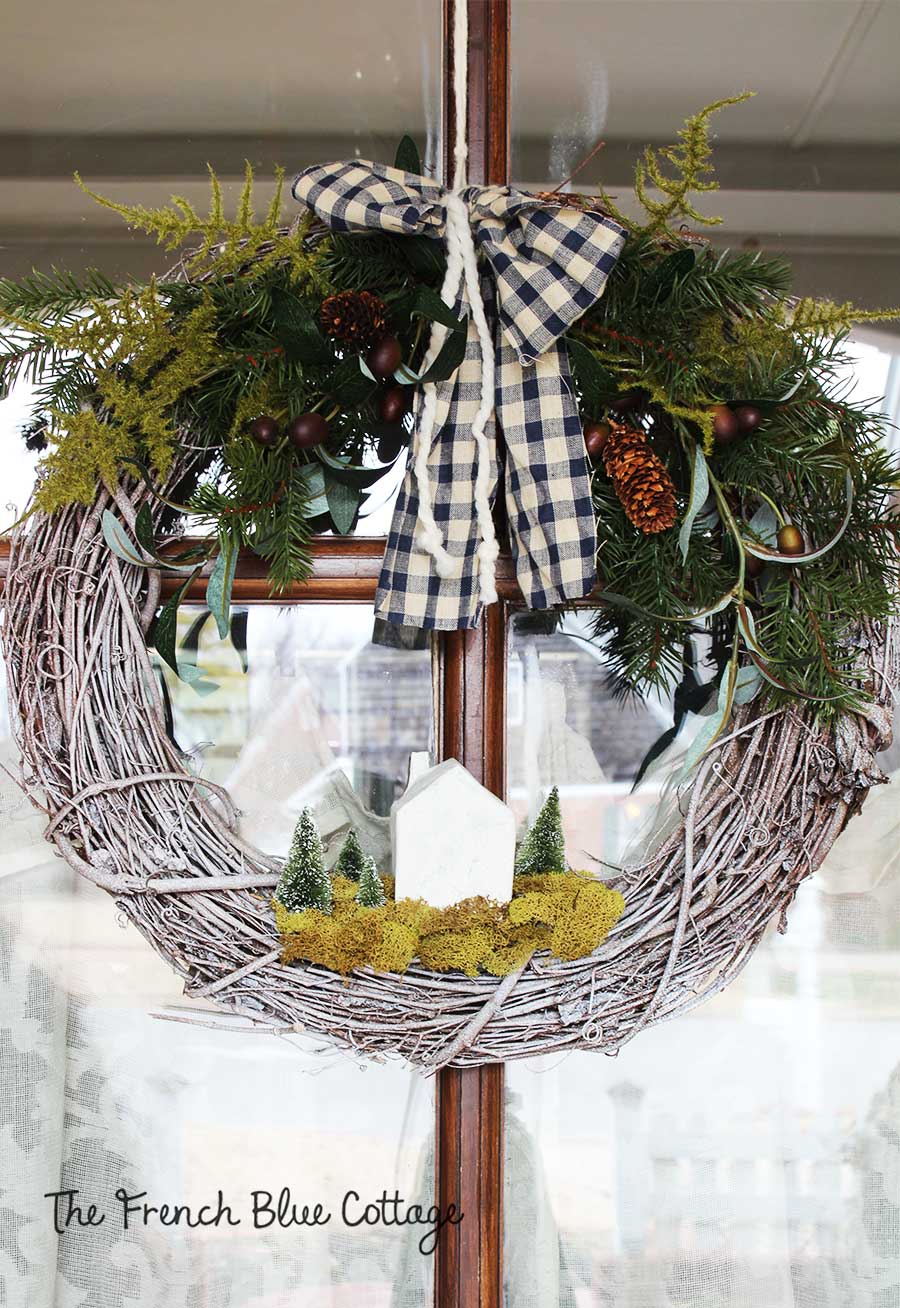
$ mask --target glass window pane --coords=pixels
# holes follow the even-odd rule
[[[565,616],[558,630],[550,634],[536,630],[528,614],[513,618],[509,644],[508,681],[508,800],[521,822],[534,819],[551,785],[559,788],[568,860],[573,867],[588,868],[619,864],[628,848],[654,815],[664,782],[696,729],[696,720],[689,721],[675,748],[668,750],[634,793],[633,786],[645,756],[673,723],[672,703],[662,697],[624,699],[615,693],[603,656],[602,647],[592,640],[592,613],[586,609]]]
[[[801,885],[784,937],[773,929],[748,965],[728,989],[677,1020],[643,1032],[613,1059],[590,1052],[507,1064],[505,1216],[505,1302],[509,1308],[600,1308],[675,1308],[686,1303],[714,1308],[797,1308],[798,1304],[840,1308],[867,1302],[877,1286],[896,1287],[900,1256],[884,1172],[895,1165],[895,1127],[900,1045],[898,809],[898,746],[879,758],[890,784],[872,793],[865,812],[839,839],[817,876]],[[622,706],[610,697],[601,651],[585,645],[591,614],[568,616],[559,632],[541,635],[527,617],[511,629],[509,655],[509,800],[521,818],[533,815],[550,785],[558,783],[569,861],[602,874],[638,844],[659,799],[660,781],[677,767],[672,749],[662,771],[630,794],[640,756],[672,719],[668,705],[641,700]]]
[[[715,162],[722,190],[698,201],[702,213],[723,215],[723,225],[702,231],[717,245],[784,251],[795,266],[797,294],[826,296],[870,308],[900,302],[898,145],[900,141],[900,86],[892,68],[900,40],[900,5],[859,6],[852,0],[548,0],[518,0],[512,7],[512,170],[515,183],[540,191],[563,183],[601,141],[604,146],[576,176],[572,188],[589,193],[600,184],[628,210],[636,157],[646,143],[669,143],[686,117],[710,102],[751,89],[756,97],[715,116]],[[879,329],[897,335],[896,323]]]
[[[307,804],[315,807],[332,846],[339,845],[351,818],[369,823],[372,839],[385,844],[390,806],[406,786],[411,753],[434,753],[434,713],[431,645],[410,650],[374,643],[371,606],[326,604],[296,606],[252,605],[247,610],[246,675],[238,652],[230,641],[219,641],[213,620],[203,620],[203,606],[183,606],[179,639],[193,647],[201,620],[197,658],[203,674],[218,687],[203,697],[165,668],[165,682],[172,707],[175,738],[202,774],[227,787],[242,815],[242,830],[251,841],[271,853],[286,854],[296,819]]]
[[[221,1013],[187,1024],[179,979],[120,915],[113,899],[73,873],[42,839],[46,820],[14,786],[15,750],[5,718],[0,725],[0,811],[3,821],[0,885],[0,1122],[3,1138],[0,1302],[37,1308],[67,1303],[139,1303],[147,1308],[250,1308],[430,1305],[434,1259],[418,1249],[427,1225],[396,1225],[391,1214],[433,1202],[433,1083],[398,1064],[368,1065],[297,1036],[228,1030],[234,1019]],[[246,675],[234,650],[203,629],[198,662],[221,686],[206,698],[172,688],[174,735],[205,773],[227,783],[243,811],[242,830],[271,849],[281,849],[299,804],[318,803],[322,816],[335,812],[335,797],[385,813],[405,770],[409,750],[429,750],[432,732],[430,652],[378,648],[369,643],[372,622],[369,606],[323,605],[285,610],[264,604],[249,609]],[[153,1206],[182,1204],[213,1217],[225,1204],[237,1223],[200,1226],[165,1226],[157,1213],[123,1227],[119,1188]],[[107,1214],[104,1224],[54,1235],[51,1191],[79,1190],[75,1202]],[[292,1212],[278,1201],[332,1214],[325,1225],[289,1225]]]
[[[209,205],[208,164],[220,175],[227,213],[234,213],[247,161],[256,169],[256,212],[263,213],[272,196],[275,165],[283,165],[288,179],[308,164],[357,156],[392,162],[400,138],[408,132],[418,141],[426,171],[433,170],[438,156],[441,10],[437,0],[399,0],[378,10],[360,0],[277,2],[225,8],[208,0],[117,6],[98,0],[72,6],[53,0],[38,10],[21,0],[10,0],[4,8],[4,34],[0,56],[0,276],[17,279],[37,270],[98,268],[117,281],[134,282],[167,272],[178,258],[144,235],[131,235],[119,215],[94,203],[72,181],[77,170],[90,187],[120,203],[158,207],[180,194],[205,214]],[[23,385],[0,408],[0,431],[5,449],[6,497],[22,508],[32,486],[34,458],[23,451],[16,432],[28,412],[29,388]],[[383,534],[390,514],[384,512],[359,526],[363,534]],[[397,489],[397,478],[378,487],[373,509]],[[295,202],[285,195],[285,222],[300,212]]]
[[[881,756],[891,784],[876,789],[814,878],[800,886],[784,937],[773,931],[729,988],[671,1023],[645,1031],[612,1058],[582,1051],[564,1059],[511,1063],[507,1075],[506,1303],[512,1308],[552,1303],[564,1308],[751,1308],[839,1308],[890,1301],[900,1293],[900,1240],[887,1175],[895,1166],[900,1037],[897,832],[897,747]],[[717,247],[786,254],[794,268],[794,291],[871,308],[900,301],[900,88],[891,67],[900,41],[900,7],[827,0],[519,0],[513,7],[513,176],[527,190],[567,187],[590,195],[601,185],[630,213],[635,160],[645,143],[668,144],[686,116],[712,101],[752,87],[757,97],[715,117],[714,161],[722,190],[699,200],[700,211],[725,219],[719,227],[698,229]],[[582,646],[589,613],[550,636],[513,628],[510,648],[509,799],[522,817],[558,782],[570,861],[600,871],[635,846],[668,767],[629,792],[642,751],[671,721],[668,704],[611,702],[600,653]],[[898,326],[886,323],[854,332],[847,384],[896,419],[900,411]]]

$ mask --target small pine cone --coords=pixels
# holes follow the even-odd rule
[[[619,499],[630,521],[644,534],[653,534],[670,529],[675,523],[677,515],[674,484],[664,464],[651,449],[644,433],[621,424],[611,423],[611,432],[603,449],[604,464]]]
[[[365,346],[374,343],[387,333],[387,310],[383,301],[376,295],[367,291],[347,291],[331,295],[323,301],[320,312],[320,319],[323,331],[330,338],[355,345]]]

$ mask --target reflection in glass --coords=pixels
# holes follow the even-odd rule
[[[99,193],[124,204],[158,208],[177,193],[203,214],[209,212],[209,165],[221,179],[227,214],[234,214],[248,160],[256,171],[255,212],[263,214],[273,195],[275,166],[283,166],[288,181],[308,164],[359,157],[391,162],[404,133],[417,139],[426,172],[433,175],[438,155],[441,14],[436,0],[396,0],[380,8],[355,0],[330,5],[311,0],[286,4],[271,0],[226,9],[210,0],[162,0],[151,6],[113,6],[90,0],[75,6],[48,0],[38,12],[23,0],[7,0],[0,62],[0,277],[15,279],[56,267],[78,274],[95,267],[119,283],[142,282],[170,271],[178,256],[146,236],[130,233],[119,216],[97,205],[73,183],[75,170]],[[31,388],[20,384],[9,399],[0,401],[0,435],[10,475],[0,507],[0,530],[16,518],[6,501],[23,510],[33,483],[34,458],[23,449],[17,430],[28,414]],[[397,468],[377,485],[357,534],[386,534],[400,474]],[[300,211],[285,189],[283,216],[289,223]]]
[[[351,1190],[361,1195],[355,1210],[397,1190],[405,1203],[432,1203],[429,1164],[434,1117],[432,1083],[398,1065],[363,1065],[331,1050],[312,1050],[302,1037],[227,1030],[228,1015],[197,1025],[153,1019],[182,1003],[180,979],[119,916],[113,899],[72,872],[42,839],[46,819],[13,784],[16,756],[5,719],[0,719],[0,816],[3,828],[0,876],[0,1122],[4,1224],[16,1237],[0,1257],[0,1303],[55,1308],[64,1303],[140,1304],[142,1308],[295,1308],[382,1307],[431,1304],[434,1260],[417,1249],[424,1227],[345,1224],[341,1204]],[[248,615],[249,672],[242,673],[237,652],[203,631],[198,661],[222,687],[206,698],[173,687],[174,728],[179,741],[205,770],[232,785],[250,828],[273,848],[284,846],[283,826],[300,803],[321,800],[335,785],[383,814],[403,776],[410,749],[428,749],[431,729],[430,654],[370,647],[371,613],[367,606],[314,606],[283,611],[259,605]],[[115,1194],[120,1186],[154,1204],[216,1205],[220,1189],[240,1226],[122,1226]],[[105,1224],[55,1237],[47,1193],[68,1187],[109,1212]],[[270,1192],[276,1205],[284,1187],[298,1206],[320,1204],[333,1218],[321,1227],[267,1225],[265,1194],[259,1193],[260,1225],[253,1225],[253,1191]]]
[[[854,1308],[900,1292],[900,1244],[890,1179],[900,1165],[897,1128],[900,1099],[900,857],[899,754],[895,745],[879,758],[890,782],[874,792],[864,814],[843,833],[815,877],[801,886],[784,937],[774,929],[730,988],[676,1021],[643,1032],[613,1059],[590,1053],[507,1064],[504,1297],[507,1308],[698,1308],[799,1308]],[[531,797],[522,777],[531,768],[540,788],[559,780],[569,859],[583,846],[615,848],[627,842],[629,819],[627,782],[643,744],[642,731],[663,720],[661,706],[634,706],[629,715],[612,703],[578,631],[565,627],[555,637],[513,634],[511,659],[520,702],[544,717],[531,743],[511,699],[510,783]],[[578,693],[575,672],[589,690]]]
[[[533,820],[551,785],[559,788],[568,862],[574,867],[596,870],[601,877],[603,864],[618,865],[629,846],[657,809],[664,780],[674,769],[668,761],[682,750],[697,725],[690,722],[677,742],[633,793],[633,786],[644,757],[673,721],[672,705],[658,697],[622,699],[614,694],[600,644],[590,639],[591,613],[581,611],[565,616],[558,630],[550,634],[538,632],[527,618],[513,619],[509,645],[508,676],[508,800],[521,822]]]
[[[285,607],[252,604],[247,613],[246,655],[249,671],[245,675],[237,649],[219,640],[211,619],[200,626],[198,664],[217,688],[202,696],[166,671],[175,739],[202,773],[227,787],[241,813],[243,835],[269,852],[286,853],[298,813],[309,804],[316,809],[329,854],[334,855],[350,824],[365,825],[370,851],[389,867],[388,816],[392,802],[405,788],[411,754],[432,751],[433,698],[431,648],[405,650],[372,643],[373,617],[368,605],[322,604]],[[181,613],[181,638],[191,644],[205,609],[191,605]]]
[[[900,1289],[900,1249],[892,1184],[898,1164],[897,1115],[900,1098],[900,1005],[898,1001],[900,872],[891,847],[856,831],[856,852],[877,882],[864,893],[832,893],[831,856],[818,876],[801,886],[786,937],[773,932],[729,990],[677,1021],[644,1032],[613,1060],[590,1053],[508,1065],[506,1223],[507,1308],[683,1308],[799,1308],[847,1308],[890,1301]]]
[[[717,115],[714,160],[722,190],[699,199],[700,212],[725,217],[722,226],[703,230],[716,245],[784,252],[793,262],[797,294],[825,296],[870,308],[900,301],[897,146],[900,142],[900,88],[895,67],[900,38],[900,5],[859,6],[848,0],[742,0],[738,3],[683,0],[519,0],[512,7],[512,170],[515,183],[538,191],[562,184],[601,140],[604,146],[575,179],[573,189],[590,193],[601,185],[627,208],[635,161],[645,142],[669,143],[686,117],[712,101],[753,89],[755,99]],[[880,334],[896,338],[896,323]]]

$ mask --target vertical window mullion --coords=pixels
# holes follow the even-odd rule
[[[437,1308],[503,1308],[502,1246],[504,1068],[501,1064],[469,1069],[446,1069],[437,1075],[436,1177],[437,1201],[445,1212],[451,1202],[466,1218],[459,1226],[446,1227],[436,1254],[435,1299]],[[486,610],[479,630],[450,633],[441,640],[441,757],[456,757],[486,786],[501,797],[505,795],[505,724],[506,604],[499,603]],[[452,176],[452,151],[455,132],[452,84],[454,3],[467,3],[469,35],[467,58],[467,122],[469,183],[478,184],[509,182],[509,0],[444,0],[444,177]]]

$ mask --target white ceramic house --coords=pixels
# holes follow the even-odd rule
[[[512,809],[478,783],[456,760],[448,760],[413,779],[404,795],[391,806],[391,830],[396,898],[421,898],[434,907],[444,907],[479,894],[500,902],[508,902],[512,895],[516,824]]]

